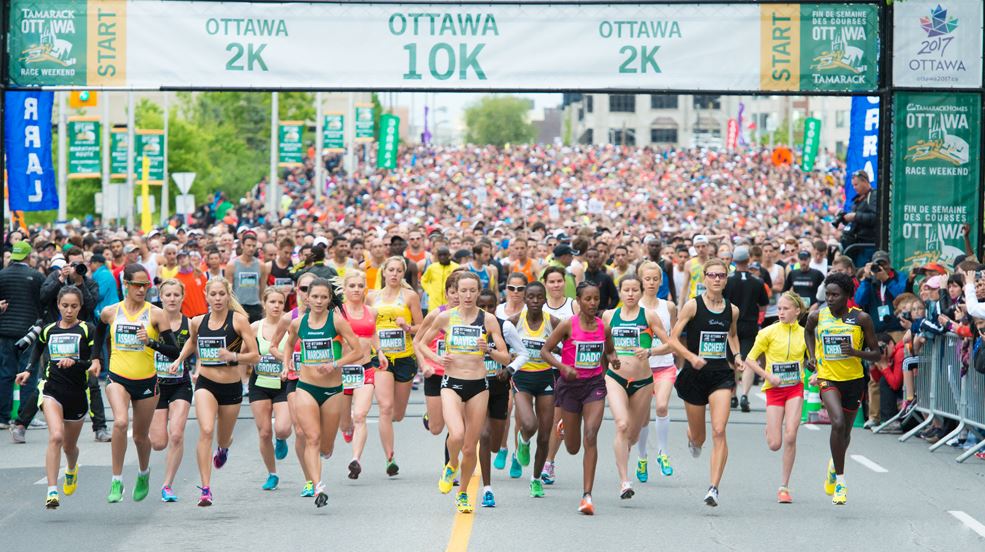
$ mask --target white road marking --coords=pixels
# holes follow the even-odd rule
[[[854,454],[850,457],[860,464],[864,466],[877,473],[888,473],[888,470],[886,469],[862,455]]]
[[[63,466],[58,472],[58,476],[56,481],[59,481],[64,477],[65,469]],[[34,483],[34,485],[38,485],[47,484],[47,477],[43,477]]]
[[[985,538],[985,525],[979,522],[964,511],[949,511],[947,512],[963,523],[967,527],[972,530],[980,536]]]
[[[767,399],[765,393],[764,393],[760,391],[755,393],[755,396],[762,400],[762,401],[766,402]]]
[[[813,424],[803,424],[802,427],[812,431],[820,431],[819,427]]]

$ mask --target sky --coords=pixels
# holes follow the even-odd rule
[[[459,93],[451,92],[429,93],[409,93],[405,92],[391,94],[395,99],[395,105],[414,106],[414,111],[412,115],[413,123],[417,126],[423,126],[423,105],[432,103],[447,108],[447,113],[437,113],[439,123],[443,119],[453,124],[457,121],[461,121],[465,108],[471,103],[488,94],[485,93]],[[559,107],[562,101],[562,93],[514,93],[515,96],[529,98],[534,101],[534,110],[539,111],[547,107]],[[381,102],[386,106],[391,95],[386,93],[380,93]]]

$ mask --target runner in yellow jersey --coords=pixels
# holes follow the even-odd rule
[[[843,506],[847,500],[847,488],[844,477],[844,461],[856,412],[860,408],[866,389],[866,382],[861,360],[875,362],[881,357],[872,319],[868,314],[857,308],[848,308],[848,301],[854,293],[854,283],[850,276],[834,272],[825,279],[825,291],[827,307],[811,314],[808,318],[805,330],[809,369],[816,366],[816,371],[811,378],[811,385],[820,385],[821,399],[827,411],[831,422],[830,446],[832,455],[824,487],[827,494],[833,495],[832,503]]]
[[[693,299],[702,294],[705,290],[703,269],[704,265],[710,258],[709,252],[710,246],[708,238],[703,235],[696,235],[693,240],[693,247],[698,255],[687,261],[685,265],[685,271],[688,277],[688,286],[687,299]]]
[[[777,300],[778,321],[760,331],[750,352],[743,363],[737,366],[752,371],[764,379],[763,391],[766,395],[766,437],[769,450],[776,452],[783,446],[782,475],[777,497],[778,503],[792,503],[789,488],[789,482],[796,453],[796,440],[801,418],[801,409],[803,401],[803,362],[806,352],[804,329],[798,322],[800,315],[808,309],[800,296],[789,290]],[[766,359],[766,369],[760,367],[758,360],[764,354]]]

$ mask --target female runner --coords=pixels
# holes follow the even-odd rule
[[[291,435],[291,424],[290,408],[287,402],[286,382],[282,380],[283,363],[271,354],[271,341],[284,314],[285,305],[288,300],[288,294],[284,287],[267,287],[264,291],[262,298],[264,318],[253,323],[252,328],[256,335],[260,359],[254,367],[249,383],[249,402],[257,428],[260,454],[268,473],[267,479],[261,488],[268,491],[276,489],[279,483],[276,461],[285,459],[288,452],[286,439]],[[287,340],[283,337],[279,345],[282,350]],[[274,417],[273,424],[270,416]]]
[[[561,321],[571,317],[578,313],[579,305],[575,300],[565,296],[564,291],[566,284],[566,278],[564,269],[550,265],[544,272],[541,277],[546,289],[547,296],[543,311]],[[543,483],[549,485],[553,484],[555,480],[555,460],[563,438],[564,426],[560,408],[555,406],[553,424],[556,430],[550,434],[548,454],[540,477]],[[560,377],[557,369],[552,369],[555,381]]]

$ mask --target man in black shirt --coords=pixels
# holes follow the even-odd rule
[[[749,270],[750,253],[746,246],[738,246],[733,253],[733,261],[735,265],[735,272],[729,277],[723,292],[724,297],[731,303],[738,307],[739,311],[737,330],[740,346],[741,357],[746,359],[753,346],[759,327],[759,316],[761,311],[769,302],[769,297],[766,290],[766,284]],[[742,377],[742,391],[738,404],[743,412],[749,412],[748,392],[754,381],[754,373],[747,370]]]
[[[598,249],[592,244],[585,253],[585,258],[587,262],[587,266],[584,275],[585,282],[591,282],[598,286],[600,291],[600,297],[599,312],[608,309],[615,308],[619,301],[618,292],[611,275],[605,270],[604,263],[604,259]]]
[[[810,267],[811,252],[805,250],[798,253],[798,263],[789,273],[786,279],[783,291],[792,290],[802,298],[812,311],[817,310],[817,293],[826,276],[818,270]]]

